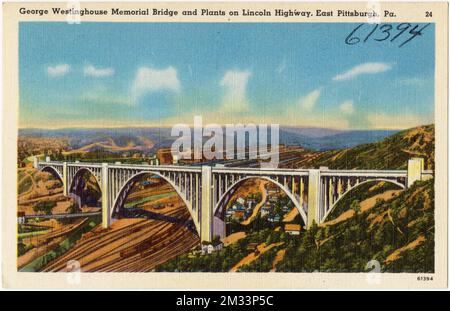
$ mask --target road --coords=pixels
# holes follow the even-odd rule
[[[249,225],[254,219],[258,214],[261,207],[266,203],[267,199],[267,191],[265,187],[268,183],[269,182],[264,180],[259,184],[259,188],[260,192],[262,195],[261,201],[253,208],[252,215],[248,218],[240,223],[243,225]]]

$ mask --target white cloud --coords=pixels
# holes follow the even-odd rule
[[[368,119],[374,129],[405,129],[429,123],[429,120],[427,120],[423,117],[418,115],[398,115],[376,114],[368,115]]]
[[[299,100],[300,106],[307,110],[312,110],[316,104],[317,101],[320,96],[321,92],[321,90],[320,88],[311,92],[304,97],[303,97]]]
[[[181,87],[180,82],[178,78],[177,71],[174,67],[170,66],[165,69],[161,69],[161,70],[148,67],[140,67],[137,72],[135,79],[132,86],[132,96],[136,101],[142,96],[148,93],[164,90],[164,91],[179,92]]]
[[[70,65],[66,64],[60,64],[53,66],[49,66],[47,67],[47,71],[48,75],[53,77],[62,76],[66,75],[70,70]]]
[[[103,77],[112,76],[114,73],[114,69],[112,68],[97,68],[91,65],[88,65],[84,67],[84,75],[86,76],[99,77]]]
[[[353,114],[354,112],[354,108],[353,101],[351,100],[347,100],[342,103],[339,108],[340,108],[341,112],[343,112],[345,114]]]
[[[219,84],[227,90],[222,106],[222,111],[228,111],[239,112],[244,111],[248,108],[248,104],[246,98],[246,92],[248,81],[251,75],[249,71],[230,70],[225,73]]]
[[[362,74],[374,74],[384,72],[389,70],[392,68],[391,65],[385,63],[375,62],[367,62],[369,63],[364,63],[356,66],[345,72],[337,75],[332,79],[335,81],[340,81],[352,79]]]

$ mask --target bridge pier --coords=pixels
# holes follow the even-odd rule
[[[320,169],[309,169],[308,188],[308,203],[307,226],[308,230],[312,225],[315,221],[318,225],[318,209],[321,196],[320,189],[321,191],[320,176]]]
[[[38,166],[39,162],[38,158],[37,156],[33,156],[33,167],[36,169],[38,169],[39,165]]]
[[[201,241],[211,241],[213,238],[213,224],[212,226],[214,215],[213,215],[212,192],[212,170],[210,166],[202,166],[201,183],[201,200],[200,223],[200,235]]]
[[[62,176],[63,190],[63,194],[64,196],[68,196],[69,192],[68,185],[68,177],[67,166],[67,162],[63,162],[63,172]]]
[[[102,163],[101,174],[101,181],[102,203],[101,201],[102,209],[102,227],[106,229],[110,226],[111,222],[111,208],[110,204],[113,202],[109,202],[109,187],[108,164],[106,163]]]
[[[418,180],[422,180],[422,172],[424,169],[424,159],[422,158],[413,158],[408,160],[407,179],[407,186],[408,188],[413,185],[414,182]]]

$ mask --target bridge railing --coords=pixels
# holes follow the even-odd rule
[[[139,164],[108,164],[109,169],[110,168],[121,168],[138,169],[157,170],[178,171],[200,172],[201,172],[201,167],[186,166],[176,165],[161,165]]]
[[[214,173],[244,173],[267,174],[282,174],[307,175],[310,169],[263,168],[233,167],[218,167],[212,166],[211,170]],[[407,170],[363,170],[353,169],[347,170],[337,169],[319,168],[320,174],[323,176],[337,176],[341,175],[356,176],[364,176],[368,175],[373,176],[398,176],[402,177],[407,175]],[[108,163],[108,167],[114,168],[146,169],[150,170],[154,169],[163,170],[182,171],[201,172],[201,166],[167,165],[135,164],[120,163]],[[103,163],[97,162],[67,162],[67,166],[78,166],[101,167]],[[38,165],[42,166],[49,165],[62,166],[64,162],[58,161],[39,161]],[[435,173],[431,170],[422,170],[423,175],[431,176]]]
[[[236,167],[222,167],[218,168],[216,167],[212,167],[212,173],[233,173],[240,174],[244,173],[264,175],[275,175],[279,174],[296,175],[308,175],[309,169],[294,169],[276,168],[278,169],[270,168],[258,168]]]
[[[62,166],[63,164],[63,162],[55,161],[50,161],[48,162],[38,162],[38,165],[42,166],[51,165]]]
[[[92,167],[101,168],[102,164],[101,163],[85,162],[67,162],[67,165],[70,166],[81,166]],[[61,163],[63,162],[58,162]]]
[[[337,176],[358,177],[407,177],[407,170],[320,170],[320,176]]]

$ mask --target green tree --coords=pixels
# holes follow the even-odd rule
[[[36,204],[33,208],[34,212],[38,213],[39,212],[44,212],[44,213],[49,215],[52,214],[52,210],[56,205],[56,203],[52,201],[40,202]]]
[[[353,200],[353,201],[350,206],[350,207],[355,213],[357,215],[359,214],[361,210],[360,203],[358,200]]]
[[[77,213],[81,211],[79,208],[77,203],[75,202],[71,204],[66,210],[68,213],[73,214]]]
[[[270,233],[267,238],[266,241],[266,245],[269,245],[273,243],[274,241],[274,237],[272,233]]]

